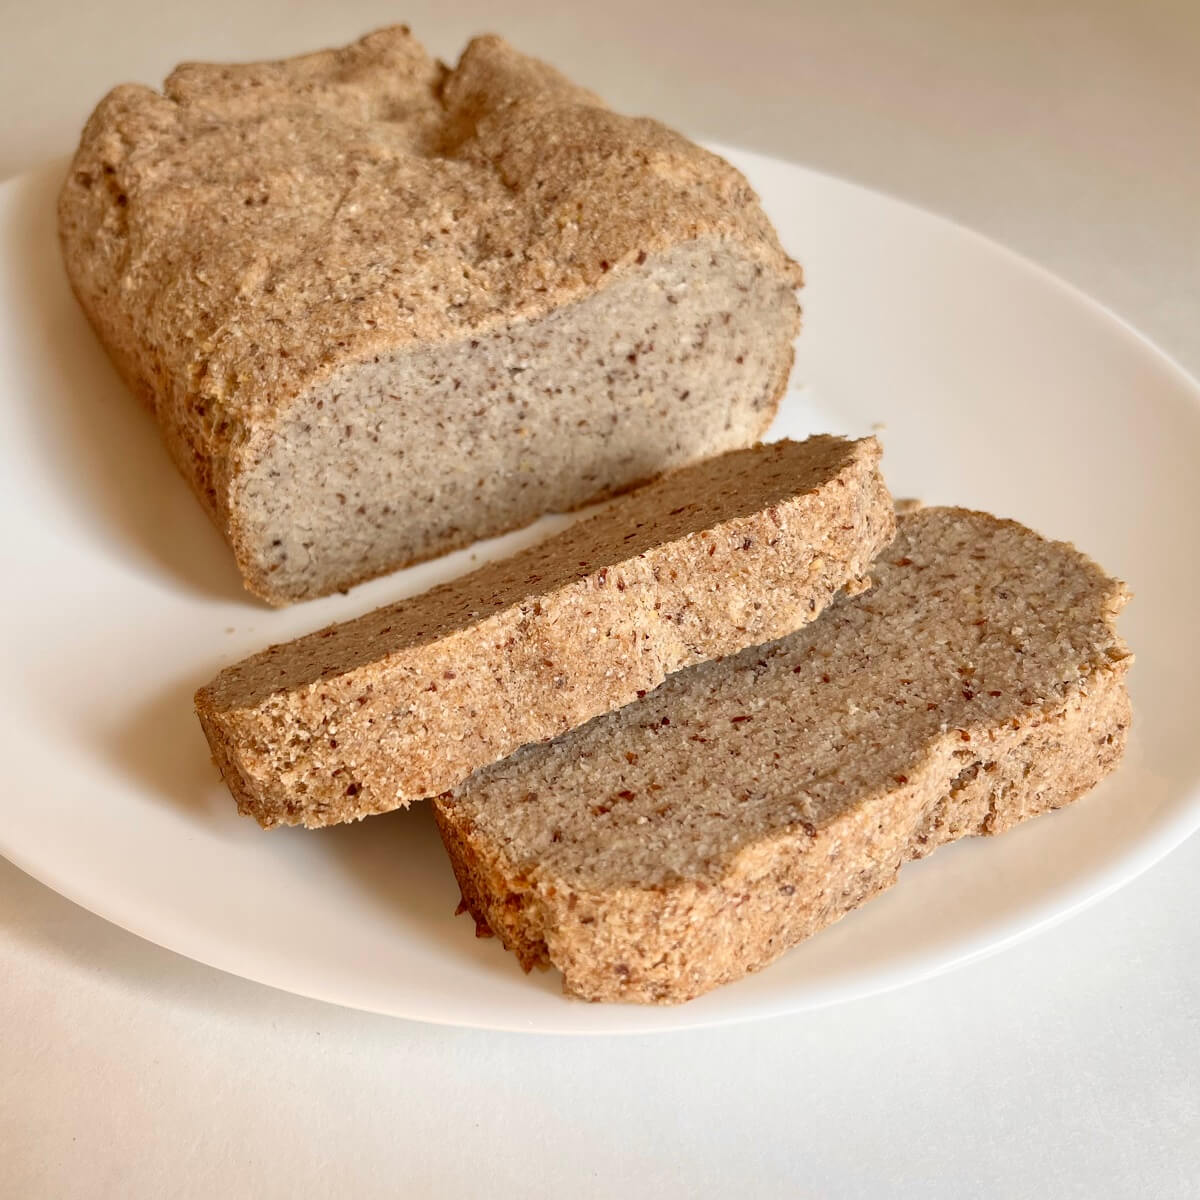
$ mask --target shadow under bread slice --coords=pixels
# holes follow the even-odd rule
[[[900,517],[898,536],[871,568],[872,590],[836,601],[819,620],[783,640],[678,673],[640,702],[483,770],[436,803],[436,816],[468,909],[529,967],[552,964],[562,971],[566,993],[596,1001],[680,1002],[758,969],[894,882],[902,864],[964,835],[995,833],[1079,798],[1117,764],[1131,716],[1124,678],[1131,658],[1114,625],[1127,591],[1071,546],[1048,541],[1014,522],[960,509],[928,508]]]
[[[895,530],[891,499],[880,475],[878,443],[821,436],[737,450],[682,470],[612,502],[605,510],[532,547],[420,595],[257,654],[225,670],[196,696],[196,708],[218,765],[240,808],[263,824],[326,825],[392,810],[452,788],[477,769],[530,742],[545,740],[636,699],[683,667],[782,636],[816,617],[842,587],[854,587]]]

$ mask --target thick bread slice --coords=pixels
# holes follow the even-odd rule
[[[1114,627],[1126,590],[1068,544],[1048,542],[1018,524],[963,510],[931,508],[901,517],[898,538],[871,568],[875,587],[854,599],[840,599],[816,622],[782,641],[677,674],[645,699],[546,745],[529,747],[478,773],[435,807],[466,904],[526,965],[553,964],[563,971],[565,991],[591,1001],[681,1002],[760,967],[894,882],[901,865],[963,835],[1000,833],[1020,820],[1074,801],[1114,767],[1122,752],[1131,712],[1123,680],[1131,658]]]
[[[595,96],[492,36],[472,40],[453,70],[428,56],[404,26],[381,30],[344,49],[243,66],[183,64],[160,92],[131,84],[113,89],[90,118],[59,198],[59,224],[67,272],[79,300],[132,390],[154,410],[171,455],[231,544],[247,588],[276,605],[316,596],[523,524],[546,512],[576,508],[703,457],[756,442],[770,423],[786,384],[800,315],[794,292],[801,279],[744,178],[727,163],[653,121],[615,115]]]
[[[605,511],[505,560],[419,596],[266,651],[227,669],[196,695],[197,710],[221,770],[241,809],[267,826],[281,823],[320,826],[394,809],[453,787],[475,769],[636,699],[677,669],[788,633],[814,618],[842,586],[853,587],[895,530],[891,500],[878,471],[879,444],[824,436],[736,451],[688,468],[614,501]]]

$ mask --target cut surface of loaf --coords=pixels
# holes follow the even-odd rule
[[[392,27],[339,50],[246,65],[183,64],[166,80],[162,94],[134,84],[114,88],[90,118],[59,198],[59,225],[68,278],[126,382],[154,410],[171,455],[231,544],[248,589],[275,604],[314,597],[528,522],[545,512],[579,507],[702,457],[756,442],[771,420],[786,383],[800,314],[794,291],[801,281],[744,178],[727,163],[653,121],[615,115],[595,96],[495,37],[473,39],[453,70],[430,57],[403,27]]]
[[[815,618],[841,587],[854,587],[896,527],[891,501],[878,469],[879,443],[822,436],[737,450],[682,470],[613,501],[605,510],[520,553],[420,595],[266,651],[227,669],[196,695],[197,710],[217,762],[241,809],[267,826],[281,823],[319,826],[392,810],[453,787],[475,769],[636,699],[679,668],[780,636]]]
[[[1130,656],[1114,627],[1126,590],[1072,547],[1044,540],[1021,525],[965,510],[929,508],[900,517],[897,539],[871,568],[872,590],[835,601],[820,619],[785,639],[675,674],[643,701],[479,771],[434,808],[467,905],[525,964],[558,966],[569,994],[595,1001],[680,1002],[759,968],[894,882],[902,864],[964,835],[998,833],[1029,817],[1074,801],[1114,767],[1122,752],[1131,711],[1123,682]]]

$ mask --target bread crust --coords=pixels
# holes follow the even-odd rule
[[[778,637],[814,619],[841,588],[861,586],[863,572],[894,531],[895,517],[880,472],[878,443],[819,436],[802,443],[786,441],[733,452],[671,474],[540,544],[425,594],[267,650],[227,669],[196,695],[197,711],[216,760],[241,810],[264,824],[327,825],[394,809],[452,788],[477,768],[502,758],[525,743],[547,739],[642,696],[678,668]]]
[[[294,405],[337,374],[412,347],[464,343],[499,328],[518,327],[607,288],[654,255],[698,238],[726,241],[790,289],[801,281],[744,178],[725,162],[655,122],[615,115],[595,96],[494,37],[475,38],[452,70],[428,56],[403,25],[378,31],[347,47],[282,61],[238,65],[182,64],[167,78],[162,92],[125,84],[106,95],[88,122],[59,198],[59,228],[66,270],[75,293],[128,386],[156,414],[166,447],[233,549],[248,589],[276,604],[298,598],[266,571],[242,489]],[[781,371],[770,387],[755,436],[764,430],[785,387],[790,356],[780,350]],[[325,583],[330,591],[380,572],[376,564]],[[602,481],[582,502],[628,485]]]
[[[567,994],[594,1001],[680,1003],[760,968],[895,882],[902,865],[962,836],[994,834],[1080,798],[1120,761],[1132,715],[1124,679],[1132,657],[1114,629],[1126,592],[1074,549],[982,514],[929,508],[900,518],[900,535],[873,568],[874,590],[836,602],[817,623],[777,643],[678,674],[644,700],[544,747],[529,747],[435,802],[436,817],[466,905],[524,964],[559,967]]]

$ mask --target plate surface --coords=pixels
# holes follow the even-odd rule
[[[970,232],[888,198],[778,160],[725,150],[758,189],[787,246],[806,266],[806,330],[774,435],[881,430],[893,493],[984,508],[1077,543],[1135,590],[1121,628],[1139,657],[1132,674],[1135,728],[1125,765],[1086,801],[994,840],[955,845],[905,869],[899,886],[757,975],[678,1008],[587,1006],[563,999],[556,973],[525,975],[496,941],[476,941],[470,919],[452,917],[458,892],[426,809],[314,834],[288,829],[265,834],[233,812],[192,712],[191,693],[221,666],[266,645],[417,591],[545,534],[563,518],[328,599],[274,613],[242,593],[228,552],[161,449],[153,424],[124,391],[67,290],[54,237],[54,202],[61,162],[0,187],[0,524],[5,555],[0,726],[7,780],[0,798],[0,852],[38,879],[110,921],[192,958],[266,984],[345,1005],[439,1023],[548,1032],[640,1032],[751,1019],[829,1004],[910,982],[996,949],[1091,902],[1138,874],[1200,825],[1200,754],[1196,695],[1200,650],[1193,612],[1200,574],[1200,387],[1128,326],[1042,270]]]

